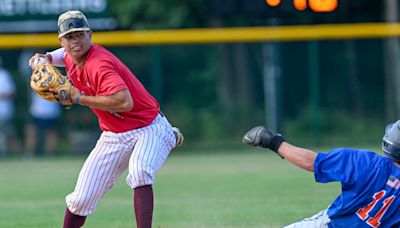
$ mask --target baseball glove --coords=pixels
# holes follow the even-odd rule
[[[70,92],[72,84],[68,78],[59,71],[56,67],[49,63],[45,63],[43,64],[39,64],[34,67],[33,72],[31,76],[30,85],[33,90],[41,97],[47,100],[60,103],[68,108],[73,104],[73,103],[70,97]],[[58,91],[58,94],[50,91],[51,89]]]

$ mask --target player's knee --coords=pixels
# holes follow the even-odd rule
[[[129,174],[126,180],[128,185],[132,187],[130,188],[135,188],[141,186],[148,185],[152,185],[154,181],[154,170],[148,167],[144,167],[142,168],[136,168],[133,172]]]
[[[72,194],[66,197],[67,206],[71,213],[82,216],[85,216],[94,212],[95,206],[92,199],[89,197],[81,195],[76,195]]]

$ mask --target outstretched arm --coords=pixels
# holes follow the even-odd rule
[[[281,157],[286,159],[293,164],[299,167],[308,171],[313,171],[315,159],[317,154],[313,151],[303,148],[294,146],[286,142],[282,136],[278,134],[274,134],[263,126],[259,126],[253,128],[246,133],[243,138],[243,143],[253,146],[258,146],[270,149],[280,155]]]
[[[314,164],[316,157],[317,154],[315,152],[308,149],[303,148],[294,146],[286,142],[283,142],[278,149],[278,153],[283,157],[293,164],[305,170],[313,172],[314,170]]]

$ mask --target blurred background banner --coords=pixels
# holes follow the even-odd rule
[[[24,141],[24,127],[27,123],[30,89],[28,85],[29,73],[20,70],[26,62],[20,60],[26,53],[45,52],[59,47],[56,28],[57,18],[60,13],[70,9],[78,9],[85,13],[94,31],[93,41],[106,46],[126,64],[161,103],[162,111],[166,113],[172,123],[180,128],[186,135],[186,146],[227,146],[240,144],[242,134],[253,125],[264,124],[283,133],[298,143],[320,145],[337,143],[354,145],[355,143],[379,145],[383,134],[385,123],[397,119],[400,113],[400,94],[399,43],[398,4],[397,0],[338,0],[324,1],[316,0],[292,1],[236,0],[214,1],[187,0],[183,1],[171,0],[162,1],[126,0],[115,1],[97,0],[90,1],[76,0],[67,1],[51,0],[0,0],[0,54],[3,58],[3,65],[12,73],[18,92],[15,99],[16,110],[14,118],[20,138]],[[88,153],[99,131],[95,118],[87,108],[74,106],[71,110],[62,112],[57,125],[60,135],[60,153]]]
[[[109,16],[108,9],[109,5],[106,0],[94,0],[90,1],[78,0],[65,1],[53,0],[0,0],[0,33],[26,33],[49,32],[53,32],[56,25],[58,16],[62,13],[70,9],[79,9],[85,12],[89,16],[91,17],[91,26],[93,29],[104,30],[111,30],[117,28],[117,23],[115,19]]]

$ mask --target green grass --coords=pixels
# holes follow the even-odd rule
[[[312,215],[328,206],[339,192],[339,184],[319,184],[314,182],[313,174],[299,169],[272,153],[252,148],[244,151],[223,151],[190,153],[180,150],[174,151],[158,174],[154,187],[155,195],[154,227],[166,228],[247,227],[278,227]],[[9,228],[50,228],[61,227],[65,208],[64,197],[73,190],[77,176],[85,158],[74,158],[27,160],[0,160],[0,227]],[[95,213],[88,217],[85,228],[118,228],[135,227],[132,205],[132,192],[125,182],[125,173],[116,185],[100,202]]]

